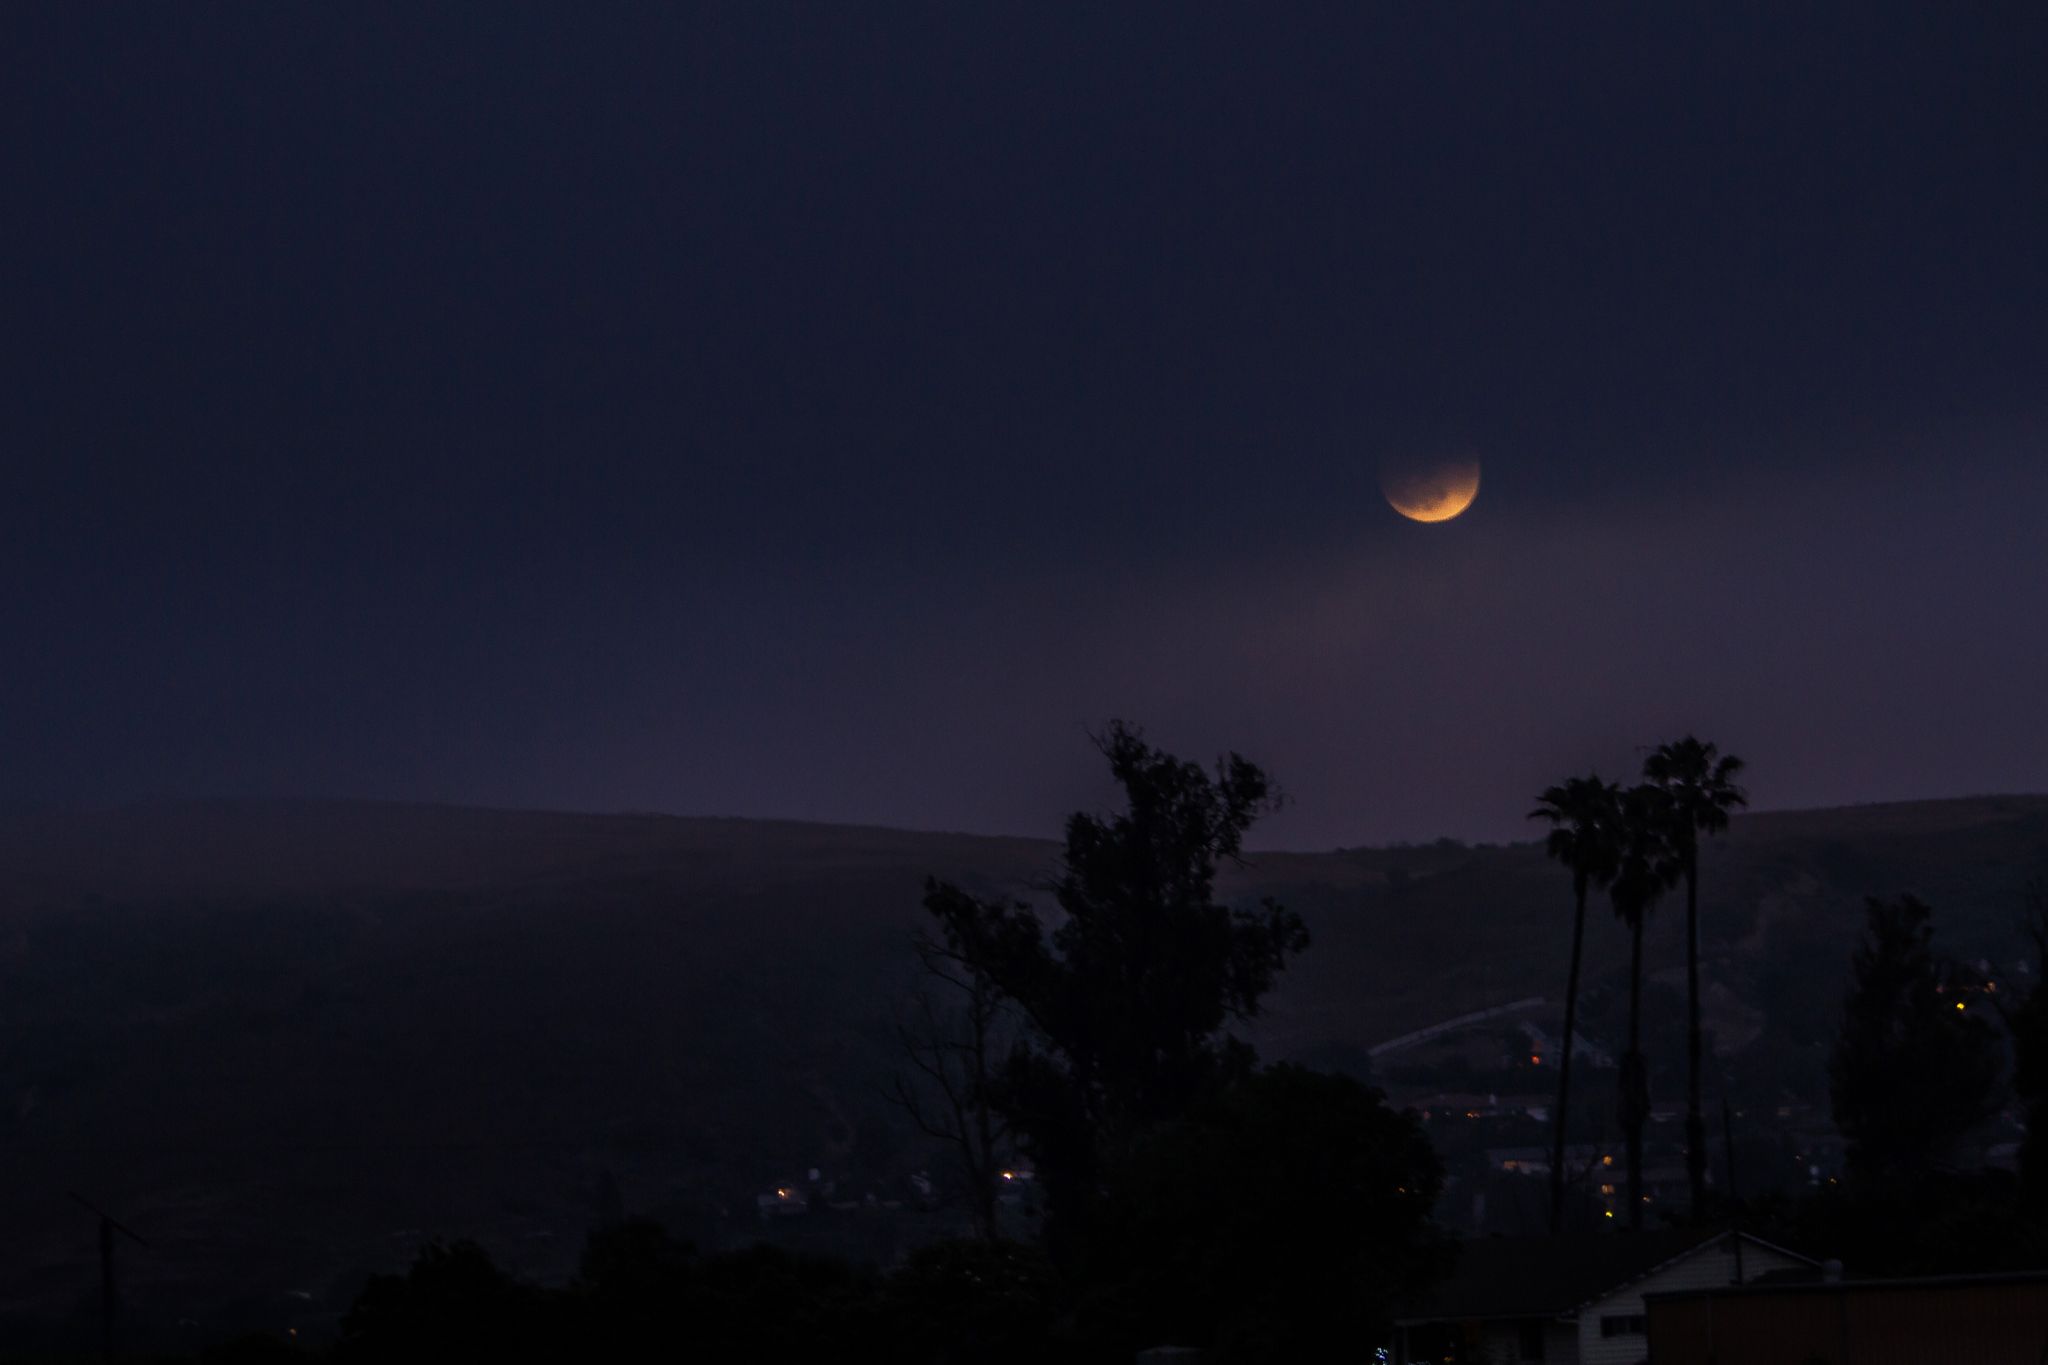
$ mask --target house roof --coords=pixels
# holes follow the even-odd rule
[[[1561,1317],[1731,1233],[1713,1228],[1673,1228],[1641,1233],[1613,1232],[1558,1237],[1488,1237],[1465,1241],[1454,1273],[1400,1313],[1398,1320],[1407,1324],[1487,1318]]]
[[[1661,1292],[1645,1296],[1647,1301],[1659,1302],[1728,1296],[1754,1297],[1776,1295],[1838,1295],[1871,1292],[1894,1293],[1997,1286],[2032,1286],[2048,1284],[2048,1269],[2021,1271],[1966,1273],[1948,1275],[1828,1279],[1764,1276],[1744,1284]]]

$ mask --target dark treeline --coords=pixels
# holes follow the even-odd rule
[[[650,1224],[628,1223],[596,1234],[573,1285],[546,1291],[508,1281],[474,1245],[434,1249],[405,1276],[374,1280],[346,1319],[339,1351],[364,1359],[443,1358],[556,1344],[621,1360],[686,1348],[707,1358],[980,1361],[1043,1359],[1051,1350],[1076,1359],[1128,1361],[1137,1349],[1166,1343],[1201,1346],[1223,1361],[1331,1357],[1384,1338],[1395,1302],[1448,1266],[1449,1245],[1428,1222],[1444,1173],[1417,1120],[1356,1079],[1292,1066],[1265,1066],[1232,1029],[1250,1019],[1308,935],[1296,914],[1273,902],[1235,909],[1214,898],[1218,867],[1240,857],[1245,834],[1279,799],[1258,767],[1233,754],[1211,771],[1156,750],[1133,728],[1113,724],[1097,741],[1124,800],[1115,814],[1074,814],[1049,896],[1059,914],[1049,923],[1033,905],[930,881],[924,900],[933,928],[917,945],[931,985],[904,1022],[905,1073],[895,1094],[957,1159],[980,1236],[926,1247],[886,1274],[767,1249],[700,1257]],[[1047,1198],[1043,1225],[1031,1246],[1000,1236],[992,1186],[1006,1161],[1028,1162]]]
[[[899,1022],[905,1066],[891,1093],[954,1165],[976,1235],[926,1246],[886,1271],[761,1247],[705,1255],[648,1221],[616,1220],[592,1235],[572,1283],[546,1289],[510,1279],[473,1243],[432,1247],[406,1274],[373,1278],[345,1318],[336,1351],[343,1359],[406,1360],[524,1356],[927,1362],[1126,1361],[1148,1345],[1195,1345],[1218,1363],[1353,1356],[1386,1337],[1396,1305],[1451,1268],[1457,1247],[1429,1221],[1445,1172],[1414,1114],[1393,1111],[1381,1091],[1345,1075],[1261,1062],[1239,1033],[1309,937],[1300,919],[1279,903],[1232,906],[1216,900],[1215,877],[1278,798],[1259,768],[1233,754],[1209,770],[1156,750],[1135,729],[1113,724],[1097,741],[1124,799],[1115,813],[1071,816],[1059,865],[1038,903],[927,882],[928,929],[914,944],[925,984]],[[1931,909],[1913,898],[1871,899],[1830,1064],[1832,1111],[1848,1152],[1844,1178],[1803,1196],[1744,1200],[1708,1182],[1698,924],[1701,843],[1745,803],[1738,760],[1691,736],[1653,751],[1634,787],[1586,775],[1545,790],[1532,816],[1550,823],[1547,851],[1571,873],[1573,908],[1550,1194],[1554,1229],[1570,1203],[1564,1165],[1588,900],[1604,891],[1631,942],[1627,1026],[1614,1114],[1628,1145],[1629,1226],[1642,1226],[1643,1127],[1649,1113],[1642,947],[1647,916],[1682,885],[1686,905],[1687,1205],[1662,1219],[1743,1227],[1818,1256],[1853,1258],[1856,1273],[1958,1272],[2048,1264],[2048,990],[2006,995],[1936,951]],[[1987,1169],[1971,1140],[2011,1092],[2032,1121],[2017,1173]],[[999,1196],[1013,1166],[1029,1169],[1045,1195],[1042,1220],[1006,1223]],[[2048,890],[2035,890],[2019,926],[2041,960],[2048,959]]]
[[[1847,1148],[1845,1177],[1801,1200],[1764,1200],[1732,1211],[1744,1223],[1802,1244],[1834,1248],[1861,1273],[1932,1274],[2037,1269],[2048,1265],[2048,1162],[2044,1162],[2041,1135],[2048,1130],[2048,993],[2037,965],[2031,990],[2012,1001],[1976,972],[1943,956],[1934,945],[1934,910],[1911,895],[1867,901],[1865,935],[1852,960],[1852,982],[1828,1068],[1833,1116]],[[2009,1095],[2021,1111],[2026,1132],[2016,1171],[1985,1164],[1976,1135]],[[2048,891],[2036,883],[2023,906],[2020,929],[2037,953],[2048,948]]]
[[[1638,784],[1625,788],[1589,773],[1544,790],[1531,817],[1550,823],[1546,851],[1570,872],[1574,906],[1551,1162],[1551,1229],[1561,1230],[1569,1205],[1564,1155],[1571,1114],[1572,1060],[1590,893],[1605,889],[1631,940],[1627,1044],[1620,1061],[1615,1115],[1626,1145],[1628,1225],[1644,1224],[1643,1129],[1652,1108],[1643,1048],[1645,921],[1667,893],[1685,887],[1687,1090],[1685,1153],[1690,1198],[1683,1212],[1661,1211],[1668,1221],[1738,1225],[1821,1255],[1843,1255],[1865,1274],[1952,1273],[2036,1268],[2048,1263],[2048,998],[2048,885],[2035,884],[2020,915],[2019,934],[2034,950],[2033,986],[2017,999],[1936,950],[1932,909],[1911,895],[1867,899],[1865,937],[1851,955],[1851,982],[1828,1063],[1832,1116],[1845,1145],[1845,1174],[1804,1195],[1740,1200],[1732,1179],[1719,1191],[1708,1188],[1709,1147],[1702,1082],[1698,896],[1701,836],[1722,832],[1747,796],[1734,780],[1743,762],[1691,736],[1651,751]],[[2026,1131],[2017,1172],[1990,1166],[1978,1138],[2008,1095],[2021,1106]]]
[[[1433,1174],[1433,1159],[1410,1125],[1363,1085],[1286,1066],[1257,1073],[1139,1143],[1115,1212],[1098,1216],[1092,1258],[1069,1266],[1017,1241],[977,1238],[929,1244],[887,1273],[765,1246],[703,1257],[650,1221],[630,1221],[592,1234],[575,1281],[550,1290],[512,1280],[471,1242],[429,1249],[405,1275],[374,1278],[345,1318],[336,1352],[345,1361],[502,1359],[541,1349],[543,1358],[773,1360],[1041,1362],[1054,1352],[1073,1359],[1127,1362],[1140,1346],[1166,1340],[1207,1344],[1226,1360],[1274,1360],[1384,1337],[1391,1292],[1443,1267],[1443,1248],[1424,1244],[1420,1212],[1434,1196],[1434,1185],[1377,1187],[1366,1175]]]
[[[1056,1279],[1041,1256],[1024,1247],[975,1241],[937,1244],[915,1253],[888,1275],[765,1246],[703,1257],[649,1221],[629,1221],[592,1234],[575,1281],[560,1289],[543,1289],[519,1283],[498,1270],[480,1248],[467,1242],[428,1250],[406,1275],[374,1279],[345,1318],[336,1355],[343,1360],[382,1361],[541,1359],[628,1361],[641,1359],[1025,1361],[1043,1358],[1058,1292]]]

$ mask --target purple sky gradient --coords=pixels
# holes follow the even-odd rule
[[[1235,747],[1268,766],[1293,800],[1262,832],[1267,844],[1312,847],[1438,837],[1522,838],[1532,793],[1588,765],[1620,778],[1640,764],[1637,747],[1694,730],[1749,758],[1754,802],[1775,808],[2048,788],[2048,729],[2034,722],[2048,641],[2015,619],[2038,586],[2034,527],[2048,500],[2048,438],[2035,429],[1931,436],[1915,450],[1872,450],[1867,464],[1722,483],[1638,502],[1626,489],[1584,504],[1516,502],[1508,469],[1499,496],[1450,525],[1414,527],[1363,501],[1354,538],[1127,577],[1102,596],[1020,580],[969,603],[936,594],[889,634],[852,641],[814,630],[747,641],[777,681],[773,707],[757,726],[695,725],[655,695],[588,722],[530,756],[545,774],[520,800],[612,805],[683,809],[692,769],[732,775],[730,801],[697,809],[1015,832],[1052,831],[1065,810],[1103,798],[1085,730],[1106,715],[1142,716],[1157,741],[1192,756]],[[925,773],[953,774],[943,793],[922,788]]]
[[[1064,811],[1104,796],[1085,730],[1120,715],[1191,757],[1236,748],[1266,765],[1295,799],[1261,838],[1300,847],[1436,837],[1519,838],[1532,792],[1588,764],[1625,776],[1638,747],[1694,730],[1746,756],[1766,807],[2048,788],[2048,602],[2048,116],[2048,10],[1877,4],[1544,11],[1521,7],[852,11],[837,6],[139,9],[79,3],[22,11],[0,63],[0,203],[15,246],[0,285],[0,643],[0,799],[114,801],[162,796],[331,795],[810,818],[1051,835]],[[1457,447],[1483,459],[1479,502],[1449,525],[1402,522],[1375,487],[1383,456]]]

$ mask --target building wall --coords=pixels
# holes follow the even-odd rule
[[[1930,1361],[1967,1361],[1974,1365],[2037,1365],[2048,1356],[2048,1279],[2003,1282],[1854,1285],[1660,1301],[1653,1310],[1658,1365],[1706,1365],[1738,1361],[1748,1365],[1922,1365]]]
[[[1729,1239],[1700,1250],[1626,1288],[1588,1305],[1579,1315],[1577,1360],[1580,1365],[1635,1365],[1648,1359],[1649,1346],[1647,1334],[1602,1337],[1600,1320],[1605,1316],[1630,1315],[1647,1317],[1643,1297],[1648,1294],[1723,1287],[1735,1283],[1735,1253]],[[1804,1262],[1750,1242],[1743,1245],[1742,1270],[1745,1282],[1770,1271],[1802,1267]]]

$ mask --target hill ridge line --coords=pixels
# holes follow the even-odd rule
[[[166,797],[102,803],[0,801],[0,820],[69,822],[182,814],[262,815],[368,814],[495,818],[627,826],[635,823],[656,826],[829,833],[833,835],[969,841],[1030,846],[1056,846],[1056,836],[772,816],[688,814],[655,810],[584,810],[562,807],[499,805],[401,798],[332,796],[285,796],[281,797]],[[2011,804],[2048,809],[2048,792],[2009,792],[1746,810],[1736,817],[1736,825],[1831,816],[1867,816]],[[1541,842],[1534,828],[1527,839],[1489,840],[1446,835],[1425,839],[1335,845],[1324,847],[1281,845],[1248,847],[1247,857],[1320,857],[1413,851],[1446,843],[1475,848],[1514,848]]]

